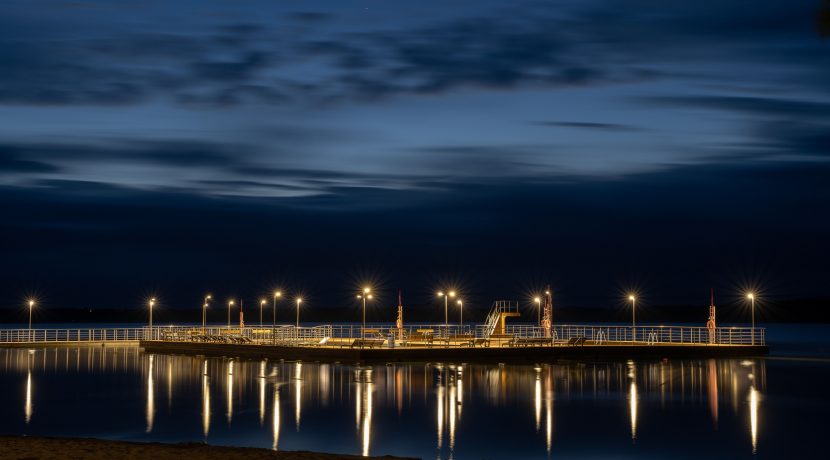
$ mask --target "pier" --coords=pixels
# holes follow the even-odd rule
[[[764,328],[732,327],[707,328],[686,326],[553,325],[550,329],[528,324],[506,324],[503,329],[491,329],[486,325],[443,325],[417,324],[399,328],[392,324],[372,324],[365,327],[353,323],[307,326],[290,325],[239,327],[206,327],[160,326],[136,328],[101,329],[0,329],[0,346],[23,347],[86,346],[140,346],[151,352],[333,362],[405,362],[428,361],[481,362],[543,362],[561,359],[632,359],[642,357],[670,358],[677,357],[706,358],[762,355],[768,353]]]

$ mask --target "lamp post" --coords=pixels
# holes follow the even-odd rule
[[[264,327],[263,326],[263,308],[266,303],[266,301],[265,299],[261,299],[260,306],[260,328]]]
[[[272,328],[276,327],[275,326],[276,312],[276,306],[277,298],[282,296],[281,291],[275,291],[273,295],[272,314]]]
[[[35,304],[35,302],[32,298],[28,301],[29,313],[29,328],[28,326],[29,341],[31,341],[32,331],[32,311]]]
[[[636,297],[633,295],[629,295],[628,299],[632,302],[632,343],[636,341],[636,318],[635,314],[636,310]]]
[[[209,294],[205,296],[202,309],[202,332],[204,335],[204,331],[206,327],[206,310],[208,307],[208,303],[212,298],[213,297]]]
[[[444,297],[445,301],[445,326],[448,326],[448,300],[449,296],[454,298],[456,294],[455,291],[449,291],[446,293],[440,291],[436,294],[440,297]]]
[[[463,333],[463,302],[462,298],[457,300],[457,304],[459,307],[459,325],[462,330],[459,332]]]
[[[231,309],[234,304],[234,301],[229,299],[228,306],[227,326],[229,329],[230,327],[230,317]]]
[[[755,298],[754,293],[749,292],[747,296],[751,303],[751,344],[754,345],[755,343]]]
[[[156,301],[156,299],[155,298],[151,298],[149,302],[149,327],[151,338],[152,341],[153,331],[153,308]]]
[[[300,305],[303,299],[301,298],[297,298],[296,301],[296,328],[299,328],[299,317]]]
[[[537,322],[541,327],[541,298],[537,296],[537,297],[534,298],[534,302],[536,303],[537,307]]]
[[[366,320],[366,301],[367,299],[371,300],[372,298],[371,289],[368,287],[364,287],[362,294],[358,294],[357,297],[358,299],[362,299],[363,308],[362,311],[362,327],[361,338],[365,338]]]

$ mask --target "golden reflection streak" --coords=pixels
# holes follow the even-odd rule
[[[154,355],[149,355],[149,369],[147,379],[147,392],[146,415],[146,432],[148,433],[152,432],[155,413],[154,398],[154,380],[153,376],[154,370]]]
[[[205,360],[203,365],[202,388],[202,425],[204,438],[207,438],[210,426],[210,392],[209,379],[207,369],[208,362]]]
[[[273,439],[272,450],[278,450],[278,445],[280,433],[280,389],[278,384],[275,384],[274,396],[272,415],[273,419],[272,421]]]
[[[365,389],[362,397],[364,400],[363,406],[364,408],[362,416],[362,456],[369,456],[371,439],[371,428],[373,408],[373,392],[374,386],[372,378],[372,369],[364,370],[364,377],[366,381]]]
[[[718,423],[718,393],[717,370],[716,360],[711,359],[708,361],[707,384],[708,382],[707,388],[708,392],[709,406],[712,419],[714,426],[717,427]]]
[[[633,361],[628,361],[628,376],[630,379],[629,404],[632,442],[636,440],[637,420],[637,413],[638,395],[636,379],[636,366]]]
[[[260,425],[264,425],[265,411],[265,370],[266,362],[263,360],[260,365],[259,384],[259,405]]]
[[[437,446],[439,451],[441,450],[443,441],[444,404],[445,395],[443,382],[441,379],[441,374],[439,374],[439,378],[438,387],[436,392],[437,404]],[[439,372],[442,372],[442,368],[439,367]]]
[[[25,415],[25,423],[27,424],[30,422],[32,414],[32,376],[31,369],[27,369],[26,395],[24,411]]]
[[[629,399],[630,411],[631,430],[631,434],[632,440],[636,440],[637,418],[637,387],[636,383],[632,381],[630,385]]]
[[[535,412],[536,432],[540,431],[541,421],[542,397],[542,385],[540,371],[542,370],[537,368],[536,370],[535,383],[534,401],[535,407]]]
[[[553,384],[551,376],[549,374],[545,384],[545,399],[546,421],[546,446],[547,454],[550,455],[552,447],[553,419],[552,420],[554,399]]]
[[[449,440],[450,458],[454,457],[453,456],[455,440],[456,422],[456,386],[454,382],[450,382],[447,406],[449,412],[448,416],[449,422]]]
[[[459,369],[458,373],[457,388],[457,400],[458,410],[457,416],[459,423],[460,421],[462,412],[463,404],[463,380],[462,369]]]
[[[757,411],[758,411],[759,398],[758,391],[756,390],[754,385],[751,385],[749,398],[750,408],[750,425],[752,445],[752,452],[753,454],[757,453],[757,439],[758,417]]]
[[[363,412],[362,407],[363,384],[362,379],[360,374],[360,370],[355,370],[356,389],[357,395],[355,407],[355,426],[357,431],[360,432],[360,425],[362,413]]]
[[[302,381],[302,362],[295,362],[295,417],[296,431],[299,431],[300,427],[301,417],[301,403]]]
[[[234,367],[234,361],[230,360],[228,365],[227,386],[227,410],[226,415],[228,424],[231,424],[232,420],[233,412],[233,389],[234,373],[233,375]]]
[[[168,406],[169,410],[172,406],[172,360],[168,358],[166,359],[167,363],[167,386]]]

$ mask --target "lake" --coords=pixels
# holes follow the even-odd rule
[[[768,332],[773,355],[767,358],[702,360],[650,360],[595,362],[561,362],[531,366],[430,363],[361,366],[145,354],[137,348],[99,347],[33,349],[0,349],[0,434],[89,437],[139,441],[183,442],[189,441],[284,450],[312,450],[355,454],[416,456],[421,458],[490,459],[577,458],[772,458],[821,456],[828,430],[830,362],[823,354],[828,327],[784,326]],[[777,340],[785,352],[775,354]]]

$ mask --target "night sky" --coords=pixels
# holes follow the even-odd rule
[[[613,0],[533,1],[313,1],[41,2],[5,0],[0,11],[0,236],[2,243],[0,306],[18,309],[28,295],[38,295],[44,308],[136,308],[151,294],[166,308],[199,308],[205,291],[221,300],[242,295],[249,304],[278,285],[291,294],[302,292],[308,306],[355,308],[354,291],[368,281],[379,290],[380,304],[392,305],[400,288],[409,304],[438,304],[434,291],[454,285],[471,303],[486,304],[497,298],[525,298],[550,282],[558,305],[619,308],[628,289],[638,289],[645,305],[708,305],[710,286],[724,302],[738,302],[745,289],[757,289],[770,300],[828,297],[830,274],[830,53],[829,3],[818,0],[619,1]]]

